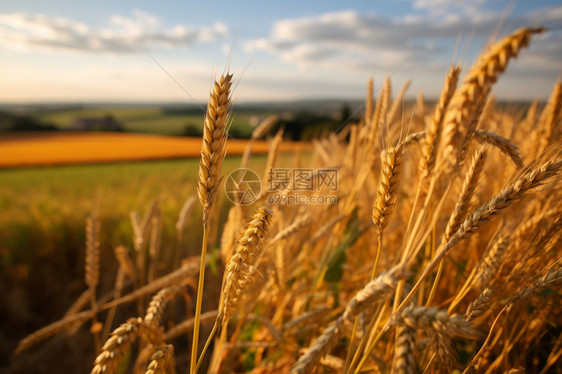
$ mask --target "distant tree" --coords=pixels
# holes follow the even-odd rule
[[[229,131],[229,136],[236,139],[245,139],[249,138],[251,134],[246,133],[240,129],[236,127],[231,127]]]
[[[339,119],[337,119],[323,115],[303,112],[294,115],[294,116],[280,120],[277,125],[278,127],[283,126],[285,127],[285,135],[292,140],[301,140],[306,141],[316,137],[320,136],[323,131],[336,129],[340,123]]]
[[[340,122],[343,123],[344,123],[350,120],[351,115],[351,111],[349,105],[347,104],[343,104],[341,109],[340,116]]]
[[[11,115],[7,114],[9,115],[0,116],[0,121],[2,122],[2,126],[0,128],[4,128],[8,131],[53,131],[58,130],[57,127],[52,124],[47,124],[41,123],[35,118],[30,116],[18,115]]]
[[[201,137],[203,132],[202,130],[202,126],[200,125],[195,124],[191,123],[187,123],[184,127],[182,133],[179,135],[190,137]]]

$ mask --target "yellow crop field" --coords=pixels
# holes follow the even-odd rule
[[[201,139],[180,137],[140,134],[118,133],[84,133],[59,132],[55,133],[39,133],[4,135],[0,138],[0,167],[5,168],[11,167],[36,166],[124,161],[198,157],[201,149]],[[248,140],[239,140],[231,139],[228,144],[227,155],[241,155],[248,144]],[[266,141],[256,141],[251,149],[254,154],[266,154],[268,149]],[[295,149],[296,143],[286,142],[281,145],[280,151]]]

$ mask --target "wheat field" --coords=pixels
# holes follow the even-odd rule
[[[362,119],[314,141],[311,155],[295,154],[290,161],[290,170],[313,170],[305,178],[264,188],[249,205],[234,197],[234,205],[224,198],[222,165],[227,147],[233,76],[227,73],[216,78],[208,103],[195,195],[187,197],[175,224],[178,240],[171,243],[161,241],[162,217],[157,202],[142,216],[130,214],[133,236],[129,242],[114,248],[115,258],[100,257],[100,224],[95,211],[85,223],[84,292],[60,319],[22,339],[15,354],[20,356],[57,338],[71,341],[86,337],[92,354],[91,373],[426,373],[450,372],[463,373],[544,373],[560,371],[562,340],[560,297],[562,278],[562,183],[562,82],[555,82],[547,104],[536,102],[525,108],[497,106],[492,89],[502,74],[509,74],[508,63],[522,52],[545,29],[525,27],[492,43],[470,67],[453,66],[443,73],[443,89],[435,106],[425,102],[421,95],[416,106],[402,106],[404,90],[393,96],[392,80],[387,78],[376,96],[374,82],[369,80]],[[265,186],[277,170],[283,128],[271,139],[265,168],[256,171]],[[201,255],[184,258],[174,257],[176,244],[194,236],[201,239]],[[303,182],[320,179],[322,169],[336,173],[337,184],[302,190]],[[255,129],[251,143],[274,132],[274,118]],[[246,167],[251,156],[250,145],[239,166]],[[288,203],[297,192],[302,199]],[[241,191],[248,187],[241,183],[236,186]]]
[[[125,133],[56,132],[56,133],[9,134],[0,137],[0,168],[8,168],[38,166],[66,165],[77,164],[149,160],[196,157],[200,154],[201,140],[197,138]],[[238,140],[229,144],[228,155],[241,155],[247,147],[248,140]],[[253,144],[253,149],[256,154],[266,154],[268,150],[267,142],[259,141]],[[294,150],[298,145],[294,142],[287,142],[282,147],[282,151]]]

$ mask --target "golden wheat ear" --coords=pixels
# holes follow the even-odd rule
[[[391,317],[391,324],[408,326],[414,329],[431,330],[451,336],[459,336],[467,338],[476,338],[481,337],[481,333],[476,329],[472,322],[465,320],[461,315],[450,315],[447,311],[421,306],[411,305]]]
[[[246,227],[231,258],[228,263],[225,270],[218,317],[217,322],[221,325],[227,322],[231,317],[243,296],[244,291],[250,278],[250,272],[260,254],[263,247],[263,242],[268,230],[269,225],[271,221],[272,213],[270,209],[262,207],[258,209]]]
[[[203,141],[201,153],[200,165],[198,175],[198,193],[199,199],[204,209],[204,220],[207,220],[216,200],[216,195],[220,181],[220,175],[224,158],[226,154],[226,147],[228,120],[230,112],[232,77],[232,74],[227,74],[220,77],[220,79],[214,82],[213,89],[210,95],[207,110],[204,121]]]
[[[132,343],[140,337],[146,339],[148,343],[157,346],[163,345],[163,335],[162,330],[158,330],[153,326],[147,323],[140,317],[138,318],[131,318],[112,332],[111,336],[105,343],[100,354],[96,357],[91,374],[110,374],[115,373],[118,365],[121,359],[129,349]]]
[[[372,220],[381,233],[388,223],[391,214],[396,203],[398,192],[398,188],[402,166],[402,160],[404,149],[404,142],[399,142],[396,146],[383,151],[382,158],[383,162],[377,194],[373,207]]]
[[[451,101],[451,109],[447,117],[444,129],[444,145],[447,149],[445,157],[450,158],[452,149],[456,149],[460,138],[464,139],[473,135],[468,129],[474,117],[474,113],[481,107],[486,100],[493,86],[497,81],[499,77],[506,69],[510,59],[515,58],[523,48],[528,45],[532,36],[543,33],[547,29],[540,28],[523,28],[505,37],[493,45],[481,55],[465,77],[461,86],[455,93]]]
[[[380,176],[376,198],[373,203],[372,218],[373,222],[378,230],[378,245],[371,277],[374,277],[377,269],[378,263],[382,249],[383,235],[383,231],[388,223],[394,207],[397,201],[399,184],[402,167],[402,161],[405,145],[404,141],[400,140],[397,145],[382,152],[382,164]]]
[[[156,348],[154,353],[151,357],[145,374],[171,374],[176,373],[175,369],[174,348],[172,345],[163,345]]]
[[[415,345],[416,330],[408,326],[403,326],[397,331],[396,346],[394,356],[394,362],[392,370],[393,373],[401,374],[416,373],[416,364],[414,355]]]
[[[455,92],[461,70],[460,67],[455,66],[451,66],[446,77],[439,99],[437,106],[435,107],[433,115],[425,132],[424,145],[422,149],[423,154],[422,163],[423,177],[427,178],[432,171],[435,165],[444,119],[451,100]]]
[[[471,164],[468,170],[456,205],[449,219],[442,242],[446,243],[458,229],[467,213],[469,208],[470,202],[479,183],[483,172],[487,153],[486,149],[481,149],[476,152],[474,156]]]

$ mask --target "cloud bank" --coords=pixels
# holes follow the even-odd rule
[[[131,16],[114,15],[110,18],[108,27],[96,29],[84,23],[61,17],[50,17],[39,14],[33,15],[21,13],[9,14],[0,14],[0,46],[18,49],[31,49],[40,48],[44,50],[58,50],[90,52],[131,53],[138,52],[147,47],[177,48],[188,47],[195,43],[215,40],[228,34],[228,27],[222,23],[217,23],[212,26],[197,29],[179,25],[165,28],[159,18],[140,10],[133,10]]]
[[[265,51],[278,56],[287,63],[294,64],[305,69],[312,67],[353,71],[369,71],[392,70],[408,59],[411,69],[441,70],[452,60],[457,39],[461,34],[463,40],[481,46],[497,29],[500,16],[490,11],[479,10],[477,1],[464,7],[446,0],[416,0],[413,5],[416,9],[426,10],[427,14],[406,15],[399,18],[388,18],[372,13],[361,13],[351,10],[328,13],[316,16],[280,20],[275,23],[268,37],[251,40],[244,45],[247,52]],[[562,35],[558,32],[553,32],[533,46],[534,70],[558,66],[562,58]],[[562,8],[554,8],[550,10],[535,11],[520,18],[505,19],[500,30],[510,32],[522,26],[543,26],[560,29],[562,22]]]

